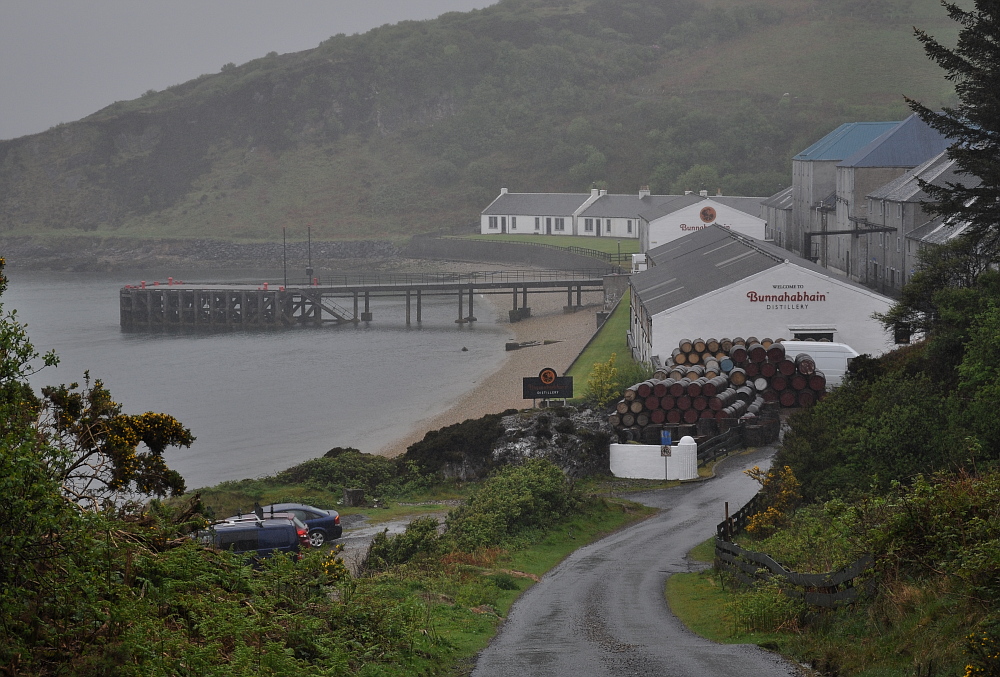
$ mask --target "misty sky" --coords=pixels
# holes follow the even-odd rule
[[[0,140],[44,131],[58,123],[75,121],[120,100],[135,99],[148,89],[160,90],[221,69],[227,63],[241,64],[273,51],[284,53],[313,48],[331,35],[360,33],[387,23],[433,18],[447,11],[467,11],[492,5],[497,0],[4,0],[0,5]]]

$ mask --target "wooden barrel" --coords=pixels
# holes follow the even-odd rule
[[[692,341],[692,351],[702,355],[706,349],[706,342],[701,338],[697,338]]]
[[[672,379],[667,378],[659,380],[654,384],[653,391],[653,395],[660,398],[668,394],[669,388],[673,381]]]
[[[682,419],[685,423],[692,424],[696,423],[700,417],[700,412],[694,409],[690,409],[683,412]]]
[[[801,407],[808,407],[813,405],[815,401],[815,395],[813,391],[809,390],[805,390],[798,392],[798,405]]]
[[[673,395],[667,394],[661,398],[660,403],[660,408],[664,410],[674,409],[676,406],[676,399]]]
[[[796,371],[796,367],[794,361],[786,358],[781,360],[777,365],[779,373],[785,376],[792,376]]]
[[[675,406],[677,410],[685,411],[690,409],[692,405],[692,398],[686,394],[676,398]]]
[[[792,390],[800,391],[808,388],[808,377],[801,374],[794,374],[789,381],[789,384]]]
[[[706,375],[707,380],[702,389],[702,394],[708,397],[712,397],[725,388],[728,383],[728,379],[723,376],[718,376],[708,379]]]
[[[770,381],[770,387],[779,392],[784,390],[788,388],[788,379],[784,376],[780,374],[776,374]]]
[[[732,348],[733,344],[732,340],[728,338],[722,338],[719,343],[720,349],[728,355],[728,354]]]
[[[706,365],[704,376],[707,379],[712,379],[717,377],[721,374],[721,370],[718,366],[718,362],[714,362],[715,367],[710,367]]]
[[[636,415],[635,419],[635,423],[637,426],[644,427],[649,424],[649,414],[646,412],[641,412]]]
[[[623,426],[627,428],[632,427],[635,423],[635,415],[631,413],[623,414],[621,421]]]
[[[776,373],[777,369],[777,365],[769,362],[765,362],[760,365],[760,375],[769,378],[773,377]]]
[[[702,395],[692,398],[692,408],[700,412],[706,410],[708,407],[708,398]]]
[[[753,387],[746,385],[736,389],[736,400],[746,403],[752,402],[756,397],[756,392]]]
[[[626,388],[623,394],[624,401],[630,402],[636,398],[636,390],[639,384],[636,384],[627,388]]]
[[[692,348],[692,340],[684,338],[679,341],[678,348],[680,352],[686,354],[691,352]]]
[[[769,386],[769,381],[765,376],[759,376],[754,379],[754,388],[759,392],[763,391]]]
[[[747,352],[749,360],[753,363],[759,364],[765,362],[767,358],[767,350],[759,343],[753,343],[748,345]]]
[[[636,399],[632,401],[629,405],[629,412],[633,414],[637,414],[644,409],[644,401]]]
[[[762,339],[761,338],[760,343],[765,349],[769,349],[772,344],[774,343],[772,339],[766,337]]]
[[[623,399],[618,402],[616,406],[616,410],[618,414],[626,414],[629,410],[629,402]]]
[[[760,343],[756,336],[750,336],[745,339],[745,343],[748,347],[751,345]]]
[[[704,376],[705,370],[702,365],[691,365],[688,369],[685,375],[689,380],[695,380]]]
[[[733,360],[727,356],[718,361],[722,372],[728,374],[733,368],[735,366]]]
[[[741,337],[733,337],[732,342],[733,346],[740,345],[745,346],[746,344],[746,340]]]
[[[687,353],[682,352],[680,348],[673,349],[671,356],[671,360],[673,364],[678,365],[687,364]]]
[[[646,409],[652,411],[660,408],[660,398],[654,395],[650,395],[644,399],[644,405]]]
[[[636,386],[636,399],[642,398],[644,399],[652,394],[653,386],[654,385],[652,381],[644,381]]]
[[[723,409],[731,404],[736,399],[736,390],[733,388],[728,388],[718,393],[714,396],[710,397],[708,402],[709,408],[718,411]]]
[[[784,359],[785,359],[785,346],[781,343],[774,343],[767,348],[767,358],[769,362],[777,363]]]
[[[690,380],[686,378],[682,378],[674,381],[669,390],[669,394],[676,398],[685,394],[687,386],[690,382]]]
[[[705,343],[707,350],[713,354],[718,353],[720,349],[720,345],[718,340],[714,338],[708,338]]]
[[[821,371],[818,370],[809,376],[808,382],[809,388],[815,391],[825,391],[826,387],[826,381],[825,374]]]
[[[650,413],[650,422],[655,425],[660,425],[666,420],[666,416],[667,412],[662,409],[656,409]]]
[[[743,367],[749,380],[757,377],[760,372],[760,363],[748,362]]]
[[[762,395],[763,398],[766,403],[774,403],[778,402],[779,392],[773,388],[770,387],[763,390]]]
[[[703,376],[690,382],[687,389],[686,394],[692,398],[694,397],[701,396],[704,384],[708,381]]]
[[[782,407],[792,407],[796,406],[798,393],[795,391],[790,389],[779,392],[779,401]]]
[[[658,369],[654,372],[652,379],[657,381],[666,379],[668,377],[669,371],[666,367]]]
[[[677,381],[684,377],[686,372],[686,367],[676,367],[671,370],[668,377],[670,380]]]
[[[732,347],[729,353],[730,358],[734,364],[744,364],[747,360],[747,352],[745,346],[737,344]]]
[[[810,375],[815,372],[816,368],[815,362],[811,356],[805,353],[800,353],[794,359],[797,372],[804,375]]]
[[[682,418],[682,414],[681,410],[675,408],[666,412],[667,416],[666,417],[667,423],[672,424],[677,424],[681,422]]]
[[[700,363],[702,359],[700,354],[692,351],[692,352],[686,354],[687,359],[687,363],[691,365],[696,365]]]
[[[735,386],[741,386],[745,384],[747,380],[747,373],[743,368],[735,367],[729,372],[729,381]]]
[[[618,427],[621,423],[621,415],[617,413],[609,414],[608,420],[609,424],[613,427]]]

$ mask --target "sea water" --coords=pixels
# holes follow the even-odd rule
[[[61,359],[58,367],[44,369],[30,380],[37,386],[84,381],[84,371],[103,382],[125,413],[160,412],[174,416],[198,438],[189,448],[168,448],[166,462],[184,477],[189,489],[272,474],[338,446],[374,452],[406,434],[415,424],[448,408],[502,363],[509,328],[500,323],[496,309],[479,296],[475,307],[478,323],[456,324],[457,302],[453,296],[423,298],[421,324],[406,325],[404,299],[372,299],[373,322],[294,329],[146,333],[124,332],[119,328],[119,288],[140,280],[122,275],[24,272],[8,269],[9,288],[0,299],[5,311],[16,310],[38,352],[55,351]],[[240,282],[255,279],[251,271],[238,276]]]

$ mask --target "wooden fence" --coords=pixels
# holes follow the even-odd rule
[[[715,563],[717,568],[731,574],[745,584],[752,585],[755,581],[776,579],[785,586],[782,590],[789,596],[803,599],[809,606],[836,607],[853,603],[862,592],[868,591],[870,582],[861,586],[855,585],[855,579],[874,565],[874,557],[867,555],[836,571],[816,574],[807,574],[791,571],[766,554],[746,549],[732,542],[732,538],[743,531],[751,517],[765,507],[761,494],[757,494],[738,511],[717,526],[717,534],[715,544]]]

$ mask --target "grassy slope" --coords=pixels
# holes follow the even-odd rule
[[[903,19],[865,20],[827,8],[828,3],[767,0],[752,4],[783,9],[784,21],[698,46],[663,51],[643,76],[627,82],[578,84],[593,95],[562,107],[531,110],[538,123],[521,131],[513,121],[472,115],[454,130],[469,135],[496,123],[509,126],[497,132],[522,136],[526,130],[575,153],[562,158],[522,156],[524,149],[501,143],[477,152],[471,138],[454,159],[458,174],[448,181],[429,180],[427,167],[451,152],[434,141],[433,125],[416,135],[411,131],[372,135],[363,127],[320,142],[307,135],[279,151],[246,140],[218,142],[179,168],[207,159],[209,167],[175,203],[144,215],[122,212],[120,225],[109,227],[105,212],[123,209],[114,197],[66,189],[71,185],[86,188],[91,180],[115,168],[86,164],[95,149],[119,141],[101,136],[125,114],[179,111],[205,106],[244,83],[267,83],[267,77],[284,77],[291,87],[326,54],[309,52],[260,59],[234,72],[208,76],[132,102],[123,102],[89,118],[34,137],[33,154],[0,160],[24,180],[6,187],[9,198],[17,201],[20,216],[6,223],[6,234],[77,234],[80,210],[95,214],[95,234],[142,237],[178,236],[276,240],[285,226],[294,240],[309,224],[319,239],[400,238],[418,232],[469,225],[507,177],[543,190],[575,186],[567,171],[587,143],[597,143],[609,158],[604,178],[613,192],[629,191],[660,158],[643,156],[648,125],[661,125],[630,113],[637,104],[662,108],[673,96],[706,110],[723,110],[746,95],[775,103],[761,108],[780,127],[797,136],[780,154],[789,155],[844,120],[906,115],[900,96],[910,94],[933,106],[947,100],[950,88],[938,69],[924,57],[910,27],[915,22],[947,43],[956,32],[934,0],[914,0]],[[593,5],[593,0],[580,0],[557,7],[533,1],[508,10],[531,22],[531,17],[571,16]],[[423,25],[426,30],[486,31],[492,15],[482,12],[471,17]],[[497,81],[497,73],[484,71],[479,86],[505,88],[517,84]],[[592,132],[574,136],[569,122],[581,116],[590,123]],[[390,41],[370,48],[382,58],[392,58]],[[140,146],[114,161],[140,160],[146,151]],[[441,33],[443,39],[470,42],[469,33]],[[433,50],[413,53],[413,59],[435,58]],[[795,101],[779,102],[786,91]],[[469,94],[464,88],[446,98]]]

